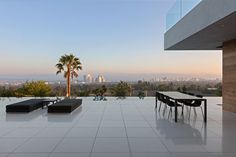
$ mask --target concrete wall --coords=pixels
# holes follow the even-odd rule
[[[217,37],[217,41],[210,41],[215,39],[215,34],[211,31],[214,29],[220,29],[229,23],[222,23],[225,25],[216,25],[212,28],[206,32],[202,33],[202,34],[195,37],[189,42],[191,37],[221,20],[230,15],[236,12],[236,0],[204,0],[201,2],[175,25],[169,30],[165,34],[165,50],[182,50],[190,49],[197,50],[217,50],[217,46],[222,46],[223,41],[227,41],[224,39],[231,39],[225,35],[228,29],[224,30],[221,36]],[[204,40],[203,44],[206,43],[210,45],[200,45],[195,46],[200,42],[197,41],[202,41]],[[232,34],[232,31],[227,33]],[[233,24],[229,24],[230,27]],[[232,23],[236,20],[233,20]]]
[[[236,112],[236,39],[229,41],[224,43],[223,46],[223,109],[227,111]]]

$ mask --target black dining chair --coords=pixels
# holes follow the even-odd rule
[[[172,108],[176,106],[174,105],[176,105],[174,101],[172,101],[169,97],[165,97],[166,105],[170,107],[170,109],[168,115],[168,119],[171,113],[172,115]],[[182,109],[182,116],[183,114],[183,105],[181,105],[178,101],[177,103],[177,107],[181,107]],[[178,112],[177,113],[178,115]]]
[[[157,109],[158,100],[160,102],[159,105],[162,103],[161,100],[160,96],[161,98],[161,94],[157,92],[156,95],[157,101],[156,99],[155,109]]]
[[[195,115],[197,115],[196,109],[198,106],[201,110],[203,118],[204,118],[204,115],[202,107],[202,100],[196,100],[192,101],[190,104],[190,102],[186,102],[183,104],[189,107],[189,119],[191,114],[191,109],[194,108]],[[196,97],[200,98],[204,98],[203,97],[202,95],[196,95]]]
[[[162,95],[164,94],[159,94],[159,98],[158,98],[160,102],[158,111],[160,112],[162,104],[163,104],[165,108],[166,106],[166,96]]]

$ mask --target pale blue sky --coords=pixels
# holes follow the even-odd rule
[[[221,53],[217,52],[164,52],[163,48],[165,27],[165,15],[174,2],[174,0],[0,0],[0,52],[1,56],[0,63],[0,75],[25,74],[29,75],[36,74],[54,74],[56,70],[54,66],[60,56],[66,53],[73,53],[79,57],[84,66],[83,73],[128,73],[138,74],[149,73],[177,73],[202,74],[221,74]]]

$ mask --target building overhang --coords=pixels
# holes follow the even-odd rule
[[[165,33],[165,50],[221,50],[224,42],[231,40],[236,38],[236,0],[203,0],[192,10],[170,29]]]

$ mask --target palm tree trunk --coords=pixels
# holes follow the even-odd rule
[[[71,75],[70,70],[70,66],[68,66],[67,80],[67,97],[70,97],[71,92],[70,85],[70,73]]]

